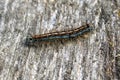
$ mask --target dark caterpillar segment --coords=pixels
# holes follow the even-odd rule
[[[34,42],[48,41],[54,40],[57,39],[65,39],[74,38],[78,36],[82,35],[91,31],[92,29],[93,28],[89,26],[89,24],[85,25],[84,25],[78,28],[72,30],[57,32],[49,33],[38,35],[33,36],[29,38],[26,38],[25,45],[30,45],[36,43]]]

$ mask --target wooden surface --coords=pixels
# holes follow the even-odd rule
[[[0,80],[119,80],[120,78],[120,0],[0,0]],[[88,23],[92,24],[94,31],[91,32],[83,37],[78,38],[71,40],[65,40],[61,41],[57,40],[52,42],[45,43],[41,43],[37,44],[37,47],[27,47],[23,44],[27,36],[41,34],[50,32],[68,30],[74,28],[80,27],[80,26],[85,24],[87,19]]]

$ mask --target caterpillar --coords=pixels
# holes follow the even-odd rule
[[[34,35],[30,37],[27,37],[25,41],[25,45],[30,45],[35,43],[36,42],[48,41],[58,39],[67,39],[74,38],[78,36],[82,35],[91,31],[92,29],[93,28],[88,25],[90,24],[85,24],[87,25],[83,25],[79,27],[72,30],[63,31],[57,32],[47,33],[38,35]]]

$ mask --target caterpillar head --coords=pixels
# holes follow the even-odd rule
[[[25,45],[28,46],[33,45],[35,41],[35,39],[30,36],[27,36],[25,40]]]

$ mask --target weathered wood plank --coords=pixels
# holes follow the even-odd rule
[[[120,40],[120,0],[105,0],[104,1],[100,0],[0,0],[0,80],[119,80],[120,78]],[[58,31],[73,29],[85,24],[86,20],[94,27],[94,31],[88,34],[76,39],[72,40],[65,40],[61,41],[57,40],[53,42],[43,43],[38,43],[36,47],[27,47],[23,45],[24,41],[29,34],[35,35]]]

